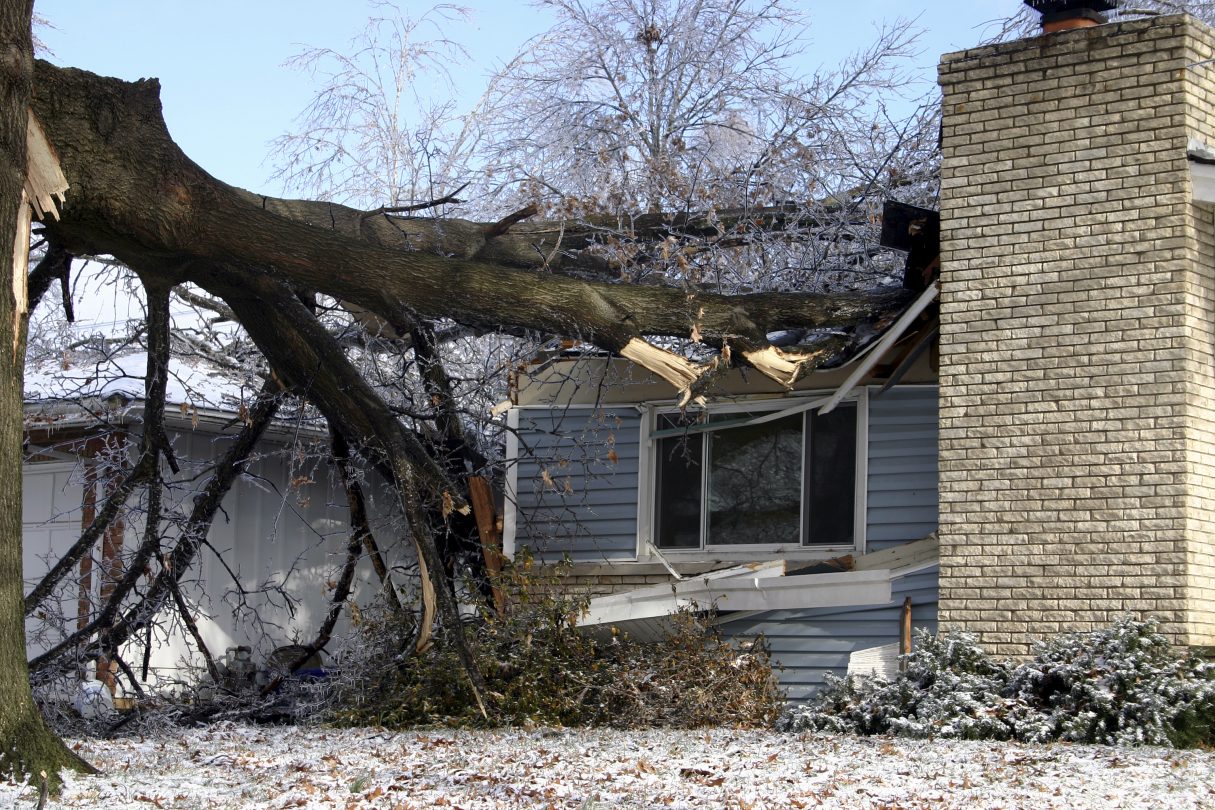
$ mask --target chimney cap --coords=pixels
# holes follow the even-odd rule
[[[1087,19],[1097,23],[1105,23],[1107,19],[1104,13],[1115,9],[1118,5],[1117,0],[1023,0],[1026,5],[1042,14],[1043,25],[1070,19]]]

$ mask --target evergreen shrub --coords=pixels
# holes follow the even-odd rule
[[[992,659],[969,634],[950,632],[936,637],[922,632],[895,679],[832,678],[812,703],[786,711],[777,725],[786,731],[817,730],[863,734],[888,734],[916,738],[950,738],[1044,742],[1057,740],[1120,745],[1209,746],[1215,743],[1215,666],[1171,648],[1155,620],[1139,621],[1124,616],[1108,628],[1090,632],[1060,634],[1037,644],[1032,659],[1021,663]]]

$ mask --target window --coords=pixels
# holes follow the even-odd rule
[[[714,414],[698,424],[679,414],[659,414],[656,426],[654,542],[662,550],[726,549],[747,546],[788,547],[851,546],[855,540],[858,409],[855,403],[843,403],[825,416],[811,410],[776,418],[755,412]]]

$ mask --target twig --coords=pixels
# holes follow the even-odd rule
[[[470,184],[466,183],[449,194],[437,199],[405,206],[383,206],[376,209],[364,212],[360,216],[361,221],[381,215],[406,213],[435,207],[446,204],[456,204],[462,202],[456,196]]]
[[[221,682],[220,674],[212,656],[181,593],[176,580],[174,576],[169,576],[164,579],[168,589],[175,603],[181,618],[203,658],[209,675],[217,685]],[[162,570],[168,571],[168,566],[162,554],[160,558]]]

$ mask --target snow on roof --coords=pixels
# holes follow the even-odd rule
[[[25,403],[32,403],[93,398],[106,399],[117,396],[131,401],[143,399],[147,359],[146,352],[137,352],[124,355],[57,364],[50,363],[27,367],[25,377]],[[232,379],[230,375],[200,362],[187,362],[174,357],[170,362],[166,396],[167,404],[231,411],[250,399],[257,391],[247,382]]]

